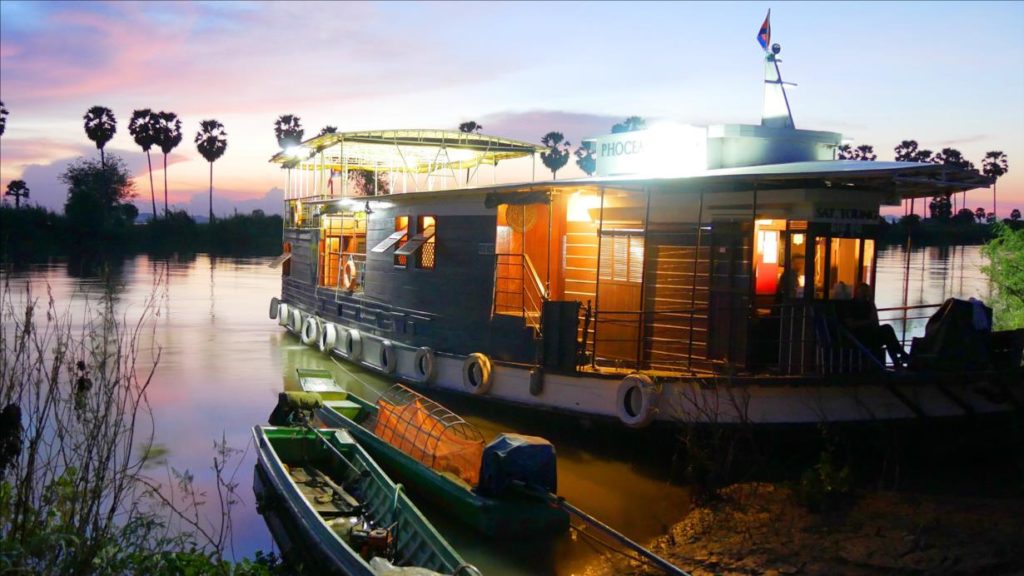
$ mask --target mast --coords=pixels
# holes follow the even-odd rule
[[[761,125],[767,127],[796,129],[785,89],[786,85],[796,85],[791,83],[786,83],[782,80],[778,55],[781,51],[781,46],[777,43],[771,45],[770,10],[758,34],[757,38],[765,53],[764,101]]]

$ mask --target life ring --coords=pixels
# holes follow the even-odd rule
[[[428,347],[421,347],[417,349],[414,359],[414,367],[415,381],[421,383],[427,383],[434,379],[434,353],[432,349]]]
[[[302,319],[302,315],[301,311],[297,308],[290,308],[292,315],[291,323],[290,327],[292,331],[296,334],[301,336],[302,328],[303,324]]]
[[[487,393],[491,389],[493,373],[491,362],[487,356],[481,353],[473,353],[466,358],[463,364],[463,387],[469,392],[476,395],[482,395]]]
[[[390,340],[383,340],[381,343],[381,347],[378,360],[379,360],[378,365],[385,373],[390,374],[395,372],[398,360],[394,345]]]
[[[280,303],[280,301],[276,296],[271,299],[269,310],[269,319],[277,319]]]
[[[334,323],[327,322],[323,326],[318,341],[318,347],[320,352],[328,354],[334,346],[337,338],[337,329]]]
[[[341,329],[341,337],[339,345],[335,348],[341,356],[351,361],[357,361],[361,358],[362,348],[361,336],[357,329]]]
[[[285,303],[281,302],[278,306],[277,317],[279,325],[282,326],[287,327],[289,320],[290,316],[289,311],[290,311],[289,306]]]
[[[637,373],[628,375],[618,386],[616,398],[616,412],[619,419],[628,426],[636,428],[645,427],[650,423],[657,411],[656,406],[660,393],[657,387],[647,375]]]
[[[320,326],[316,317],[312,315],[307,316],[302,328],[301,337],[302,342],[307,345],[311,345],[317,342],[320,330]]]
[[[349,291],[353,291],[357,286],[357,278],[356,276],[357,272],[354,260],[350,257],[345,263],[343,267],[341,280],[343,289]]]

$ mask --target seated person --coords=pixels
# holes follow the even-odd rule
[[[873,352],[884,349],[892,360],[895,366],[905,365],[908,357],[898,339],[892,326],[888,324],[880,325],[877,309],[874,303],[871,288],[867,283],[861,283],[856,287],[854,298],[849,304],[847,311],[842,320],[847,329],[867,348]]]

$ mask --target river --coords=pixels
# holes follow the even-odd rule
[[[233,553],[239,558],[275,548],[261,517],[256,513],[250,486],[255,459],[251,439],[251,427],[265,422],[281,389],[296,389],[296,367],[330,369],[341,383],[357,391],[384,389],[390,381],[329,359],[301,343],[267,317],[269,300],[280,291],[280,271],[266,266],[270,259],[191,258],[155,260],[143,255],[126,260],[111,273],[119,313],[131,321],[148,309],[153,316],[142,334],[140,366],[160,358],[150,389],[156,443],[167,449],[166,467],[194,473],[198,487],[212,490],[214,443],[224,437],[230,446],[243,450],[233,469],[241,501],[234,511]],[[613,446],[574,428],[561,433],[549,423],[469,401],[458,401],[453,408],[482,430],[486,439],[501,431],[552,434],[558,452],[559,494],[637,541],[646,542],[683,517],[689,509],[689,488],[671,477],[670,466],[652,462],[643,447]],[[989,282],[980,269],[984,261],[977,246],[915,249],[908,260],[902,248],[888,248],[878,253],[877,298],[879,308],[904,305],[904,272],[910,270],[906,305],[941,303],[947,296],[989,298]],[[445,519],[443,511],[426,509],[429,516],[467,560],[481,568],[486,575],[576,574],[600,552],[586,539],[567,535],[547,548],[519,542],[489,543]],[[47,298],[47,285],[58,309],[78,314],[101,297],[106,284],[95,277],[69,275],[67,264],[58,262],[3,274],[1,283],[14,303],[24,302],[29,284],[34,298]],[[909,333],[923,329],[923,319],[908,324]],[[151,471],[154,477],[167,477],[160,467]]]

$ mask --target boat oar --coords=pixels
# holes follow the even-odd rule
[[[558,506],[567,512],[575,516],[587,524],[596,528],[624,546],[632,550],[668,574],[676,576],[690,576],[690,574],[677,567],[604,523],[571,504],[564,498],[543,490],[517,482],[521,486],[528,491],[546,499],[553,504]]]

